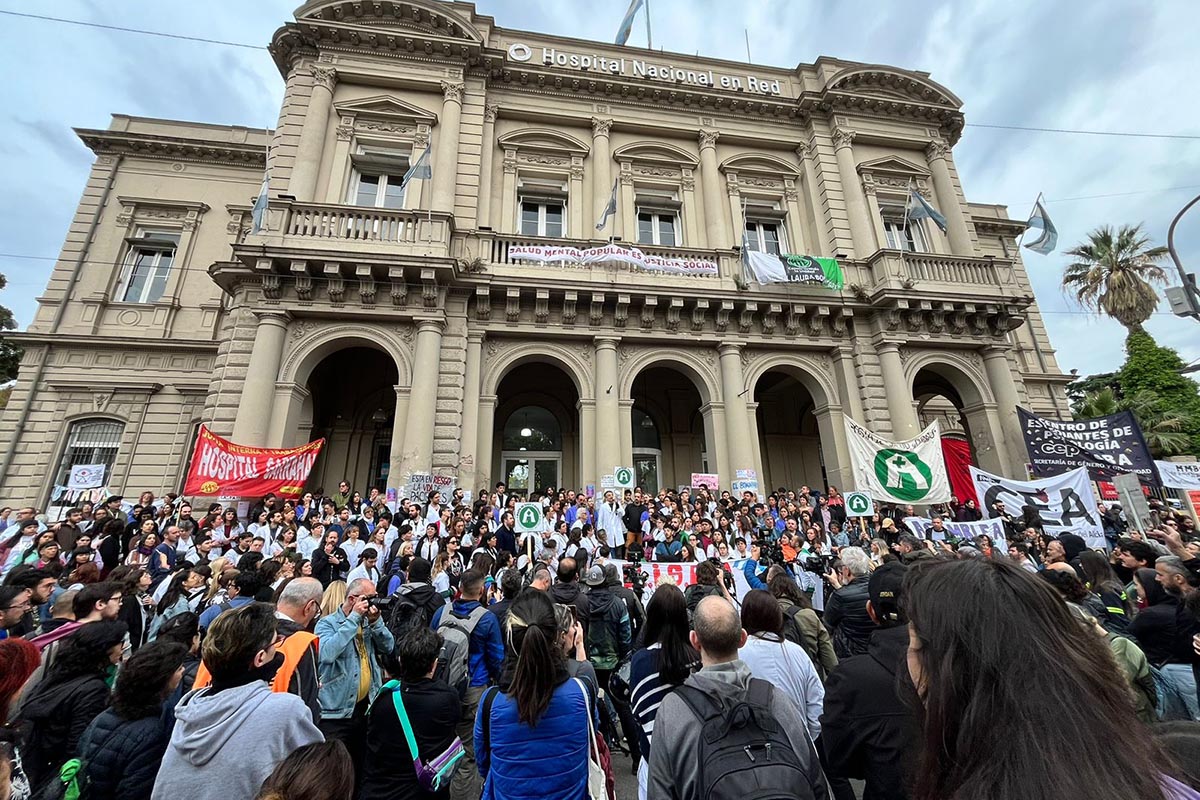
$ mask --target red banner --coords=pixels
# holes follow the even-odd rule
[[[300,497],[306,481],[324,443],[325,438],[291,449],[272,449],[245,447],[215,435],[202,425],[199,432],[183,493],[187,495],[238,497],[259,497],[271,493],[287,498]]]
[[[976,500],[977,508],[979,504],[969,472],[968,468],[972,463],[969,443],[960,439],[944,437],[940,440],[948,477],[952,491],[960,503],[964,503],[969,499]]]

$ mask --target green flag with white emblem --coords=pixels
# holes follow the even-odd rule
[[[882,438],[845,416],[845,423],[855,490],[867,493],[876,500],[918,505],[947,502],[951,499],[951,491],[942,454],[939,423],[935,421],[914,439],[896,442]]]

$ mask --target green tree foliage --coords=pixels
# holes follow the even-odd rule
[[[1126,361],[1117,375],[1125,403],[1140,401],[1143,412],[1161,414],[1165,418],[1178,417],[1179,431],[1189,437],[1190,445],[1179,452],[1200,455],[1200,386],[1179,372],[1185,365],[1179,355],[1172,349],[1159,346],[1147,332],[1141,330],[1130,333],[1126,341]]]
[[[1117,400],[1120,396],[1120,385],[1115,372],[1110,372],[1080,377],[1065,386],[1067,396],[1074,416],[1078,419],[1084,418],[1081,412],[1081,406],[1089,397],[1105,389],[1111,390]]]
[[[1091,232],[1086,240],[1066,252],[1075,260],[1066,267],[1062,283],[1064,289],[1070,291],[1081,305],[1117,320],[1131,332],[1139,331],[1158,305],[1159,297],[1153,286],[1167,283],[1166,273],[1158,263],[1168,255],[1167,247],[1153,246],[1149,236],[1142,233],[1141,226],[1122,225],[1116,230],[1106,224]]]
[[[22,350],[0,334],[0,383],[10,381],[16,377],[20,360],[22,355]],[[0,305],[0,332],[16,330],[17,326],[13,313],[6,307]],[[0,273],[0,291],[7,286],[7,278]]]
[[[1193,421],[1185,412],[1161,408],[1152,392],[1142,391],[1122,399],[1112,387],[1104,387],[1086,396],[1075,411],[1075,418],[1079,420],[1110,415],[1123,411],[1132,411],[1139,424],[1151,453],[1157,458],[1188,452],[1191,445],[1191,439],[1185,428]]]

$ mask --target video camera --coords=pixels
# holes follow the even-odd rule
[[[623,583],[628,584],[640,598],[649,577],[648,573],[640,569],[643,558],[640,546],[629,549],[626,562],[623,566]]]
[[[373,607],[383,612],[388,610],[391,606],[395,598],[392,596],[377,596],[368,599],[369,606]]]
[[[830,554],[808,556],[803,563],[803,569],[808,572],[818,575],[823,576],[829,573],[832,569],[832,565],[836,561],[837,556]]]

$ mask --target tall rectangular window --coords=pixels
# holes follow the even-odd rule
[[[678,242],[678,215],[674,210],[647,208],[639,207],[638,212],[638,243],[643,244],[665,246],[675,246]]]
[[[525,236],[538,236],[556,238],[562,238],[564,234],[564,215],[565,205],[563,201],[552,198],[529,198],[521,198],[520,207],[520,233]]]
[[[746,219],[747,244],[751,250],[778,255],[785,252],[783,224],[777,220],[766,220]]]
[[[139,229],[136,236],[131,240],[117,294],[121,302],[140,303],[155,303],[162,297],[172,267],[180,237],[178,232]]]
[[[105,470],[104,481],[110,486],[112,482],[112,471],[119,449],[124,426],[121,422],[105,419],[86,419],[73,422],[69,430],[55,485],[66,486],[73,467],[84,465],[103,465]]]
[[[901,250],[909,252],[928,252],[929,249],[922,225],[919,220],[905,219],[905,208],[897,206],[885,206],[880,209],[886,238],[886,244],[889,249]]]
[[[354,204],[358,206],[397,209],[403,208],[405,191],[402,187],[403,171],[397,174],[385,173],[371,174],[359,173],[354,199]]]

